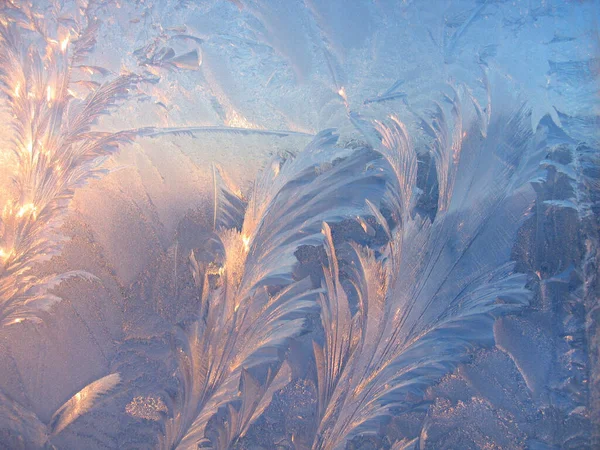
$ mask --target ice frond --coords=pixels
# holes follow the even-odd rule
[[[40,320],[35,311],[45,311],[60,298],[45,293],[56,282],[35,277],[32,269],[36,264],[50,259],[60,251],[63,238],[59,230],[75,190],[104,172],[100,167],[105,159],[121,145],[132,140],[139,132],[123,132],[111,133],[92,130],[99,116],[116,106],[141,79],[135,75],[121,75],[94,88],[81,102],[72,96],[72,72],[85,67],[96,72],[107,73],[103,68],[82,65],[82,61],[94,44],[98,26],[94,12],[94,2],[90,2],[65,23],[71,24],[65,35],[62,26],[51,32],[43,28],[35,4],[19,4],[18,15],[9,15],[0,20],[0,84],[11,118],[12,138],[9,149],[12,156],[14,196],[3,207],[0,222],[0,325],[18,323],[25,319]],[[61,7],[57,4],[47,14],[60,14]]]
[[[274,392],[281,388],[287,369],[280,369],[275,377],[272,369],[264,382],[255,379],[252,370],[277,365],[289,339],[302,333],[305,314],[315,308],[318,291],[312,290],[310,278],[294,282],[291,274],[296,261],[294,254],[300,245],[322,243],[321,225],[323,221],[334,222],[359,215],[365,208],[365,198],[375,200],[384,188],[379,172],[372,167],[377,155],[366,150],[355,151],[333,147],[338,138],[329,130],[319,134],[307,148],[296,157],[277,157],[259,176],[246,208],[241,229],[221,229],[216,231],[223,256],[221,266],[215,272],[219,277],[211,283],[203,280],[200,265],[192,259],[197,284],[205,287],[197,320],[179,332],[178,361],[182,395],[176,400],[174,417],[168,421],[162,441],[163,448],[194,447],[204,437],[208,421],[218,410],[225,411],[230,419],[212,444],[224,449],[247,431],[248,427],[267,406]],[[231,194],[225,205],[226,209],[231,206]]]
[[[50,435],[56,435],[84,414],[90,411],[97,403],[100,398],[109,392],[120,383],[120,375],[117,373],[113,373],[91,383],[77,393],[57,410],[52,417],[49,426],[49,431]]]
[[[379,198],[383,188],[382,174],[372,163],[376,157],[372,152],[366,149],[351,150],[334,147],[338,137],[329,130],[325,130],[297,157],[273,160],[270,167],[259,175],[248,205],[242,233],[248,247],[248,271],[245,278],[245,287],[249,289],[268,280],[276,284],[289,283],[292,266],[296,263],[294,252],[301,245],[319,245],[322,241],[321,222],[336,222],[362,214],[365,210],[365,198],[375,202]]]
[[[135,86],[135,83],[143,79],[137,75],[129,74],[119,76],[112,80],[101,85],[93,91],[81,102],[72,102],[67,119],[68,128],[68,132],[65,137],[66,144],[70,144],[77,141],[88,137],[87,133],[100,116],[107,113],[109,109],[115,106],[119,100],[124,99],[129,90]]]
[[[324,275],[327,292],[321,298],[326,336],[324,348],[315,346],[318,374],[320,426],[312,448],[341,449],[350,438],[362,433],[372,433],[382,416],[390,415],[392,410],[408,410],[422,398],[425,389],[454,368],[475,346],[493,343],[492,326],[496,315],[517,309],[527,303],[530,292],[525,288],[526,276],[515,272],[510,253],[518,229],[531,208],[533,197],[527,178],[539,164],[539,153],[532,143],[528,112],[523,108],[496,108],[485,138],[481,132],[480,114],[463,110],[462,94],[446,97],[450,107],[450,119],[441,105],[437,105],[424,129],[433,138],[431,151],[435,159],[440,191],[438,209],[433,221],[415,212],[411,198],[416,189],[415,157],[402,128],[395,119],[391,126],[377,124],[382,143],[380,150],[396,177],[390,181],[389,188],[403,222],[391,232],[392,241],[388,245],[395,248],[395,257],[377,261],[372,252],[355,247],[348,258],[352,268],[349,277],[356,290],[358,312],[350,318],[347,295],[341,287],[332,240],[326,238],[328,265]]]
[[[390,207],[395,214],[395,218],[398,223],[407,223],[409,219],[408,215],[411,213],[413,198],[415,194],[417,171],[417,157],[416,153],[413,149],[405,126],[396,118],[392,116],[390,119],[390,125],[387,126],[381,123],[376,123],[376,129],[381,137],[381,144],[376,148],[384,157],[393,171],[393,176],[389,178],[392,183],[397,181],[399,184],[388,188],[386,192],[387,196],[387,201]]]
[[[240,394],[240,399],[228,405],[224,412],[224,420],[210,439],[205,439],[203,448],[207,448],[207,443],[215,450],[228,450],[241,438],[246,434],[251,424],[259,418],[269,405],[274,394],[285,387],[291,380],[291,368],[285,362],[277,372],[269,370],[264,385],[248,371],[243,369],[239,388]]]
[[[91,410],[98,404],[100,398],[116,387],[121,382],[119,373],[113,373],[91,383],[78,392],[55,412],[47,426],[34,413],[0,392],[0,431],[3,437],[3,444],[7,444],[13,448],[52,448],[50,442],[52,438],[60,433],[77,419]]]
[[[78,278],[90,281],[99,281],[96,277],[84,271],[70,271],[61,274],[42,277],[28,277],[25,284],[22,285],[23,290],[22,294],[13,297],[6,300],[2,311],[1,324],[8,325],[19,323],[28,320],[36,322],[40,320],[39,315],[40,313],[49,311],[53,305],[61,301],[61,298],[48,292],[56,287],[64,281],[71,278]],[[0,289],[4,284],[4,280],[0,280]]]
[[[243,223],[247,202],[239,188],[229,179],[221,168],[215,165],[213,169],[214,197],[214,215],[213,226],[214,230],[227,229],[235,228],[240,230]]]
[[[239,427],[232,431],[231,439],[238,438],[257,417],[255,413],[266,408],[274,392],[280,388],[282,380],[280,376],[269,376],[263,385],[244,372],[258,366],[271,364],[279,360],[279,350],[284,349],[288,339],[299,334],[303,329],[304,315],[314,307],[314,292],[310,288],[310,281],[304,280],[290,285],[272,297],[265,289],[259,289],[250,297],[238,302],[227,285],[236,275],[231,275],[224,284],[208,295],[203,301],[204,318],[180,332],[178,351],[178,364],[182,395],[176,399],[175,416],[167,421],[165,435],[162,441],[163,448],[194,448],[203,437],[208,420],[220,409],[238,400],[240,377],[244,380],[241,391],[244,400],[243,409],[235,413],[236,418],[241,414]],[[259,388],[251,388],[259,383]]]

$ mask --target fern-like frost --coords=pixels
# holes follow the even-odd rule
[[[78,77],[85,70],[89,73],[108,74],[105,69],[80,65],[94,45],[98,26],[94,11],[95,5],[93,1],[70,21],[78,25],[69,29],[49,30],[43,27],[34,6],[19,2],[18,8],[7,5],[0,22],[0,83],[11,117],[12,138],[10,147],[14,168],[12,200],[3,207],[0,223],[0,326],[28,320],[40,321],[40,315],[60,299],[46,291],[67,276],[36,277],[31,270],[36,264],[48,260],[59,252],[63,239],[60,229],[74,190],[90,180],[103,174],[102,164],[107,156],[136,135],[134,131],[110,133],[91,130],[99,117],[117,104],[141,78],[132,74],[124,74],[104,83],[91,86],[91,90],[78,101],[73,90]],[[60,14],[60,6],[49,10],[47,14]],[[11,11],[20,13],[16,15],[7,14]]]
[[[301,245],[319,245],[323,238],[320,231],[322,221],[334,222],[363,213],[366,199],[376,201],[382,190],[381,173],[372,164],[377,155],[365,149],[349,150],[336,147],[337,137],[329,129],[319,134],[299,156],[276,157],[259,176],[247,204],[237,189],[215,172],[215,225],[217,229],[212,239],[220,245],[222,255],[222,265],[206,267],[192,255],[191,264],[196,282],[202,293],[197,319],[180,330],[177,349],[180,385],[180,393],[172,405],[173,417],[167,421],[165,434],[161,441],[162,448],[193,448],[204,439],[207,423],[219,410],[224,411],[228,419],[211,444],[214,448],[225,449],[245,434],[249,426],[266,409],[274,393],[289,381],[289,367],[285,364],[281,367],[280,356],[290,338],[299,335],[303,330],[304,316],[316,307],[315,299],[318,292],[312,289],[310,279],[295,281],[291,275],[297,258],[293,255]],[[251,371],[269,366],[266,381],[259,381]],[[241,230],[235,229],[243,213]],[[218,280],[211,285],[210,276]]]
[[[344,448],[346,442],[359,434],[374,433],[381,418],[400,410],[407,411],[418,405],[425,389],[454,368],[474,346],[493,342],[492,325],[497,314],[512,311],[527,303],[526,277],[514,271],[510,250],[517,231],[528,212],[533,198],[531,188],[525,182],[537,168],[538,154],[532,144],[528,113],[524,108],[500,109],[487,130],[469,104],[461,105],[464,95],[455,92],[445,98],[450,105],[450,119],[441,105],[437,105],[428,120],[424,120],[424,129],[432,138],[431,150],[435,160],[439,190],[437,213],[433,221],[417,213],[414,208],[419,191],[416,185],[417,157],[404,126],[394,117],[388,126],[377,122],[372,130],[354,118],[384,158],[384,169],[390,177],[385,199],[396,225],[388,223],[372,204],[370,209],[390,238],[382,258],[377,258],[373,251],[354,245],[349,249],[350,279],[356,291],[358,310],[352,317],[347,296],[342,286],[336,254],[328,225],[323,226],[329,265],[324,269],[325,294],[321,295],[322,321],[326,336],[323,347],[315,343],[318,379],[320,425],[313,445],[315,449]]]

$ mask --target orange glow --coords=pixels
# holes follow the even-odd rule
[[[63,53],[65,52],[67,48],[69,43],[70,37],[68,34],[61,42],[60,45],[61,50]]]
[[[25,214],[31,214],[35,220],[37,212],[37,207],[32,203],[28,203],[20,207],[16,215],[18,218],[22,218]]]
[[[55,93],[53,88],[51,87],[53,86],[48,85],[47,88],[47,102],[50,103],[54,100],[55,96]]]
[[[248,252],[249,250],[249,245],[250,239],[248,236],[244,235],[242,235],[242,239],[245,251]]]

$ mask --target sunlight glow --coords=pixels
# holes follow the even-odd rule
[[[249,251],[249,247],[250,237],[246,236],[247,235],[242,235],[242,239],[244,246],[245,251],[247,252]]]
[[[261,128],[251,122],[242,115],[235,110],[231,110],[227,115],[227,119],[225,121],[225,125],[232,127],[250,129],[256,129]]]
[[[25,214],[31,214],[35,220],[37,213],[37,207],[32,203],[28,203],[20,207],[16,215],[18,218],[22,218]]]
[[[54,90],[52,86],[48,85],[47,88],[47,102],[50,103],[54,100],[55,96],[55,94]]]
[[[60,45],[61,51],[64,53],[66,50],[68,46],[70,38],[70,35],[68,35],[61,41]]]

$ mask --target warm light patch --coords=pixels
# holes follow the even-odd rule
[[[21,85],[20,82],[17,82],[17,83],[14,90],[14,97],[19,98],[20,96]]]
[[[341,97],[347,102],[347,97],[346,92],[344,87],[343,86],[338,90],[337,94]]]
[[[33,203],[29,203],[20,207],[16,215],[19,218],[21,218],[27,214],[31,214],[35,220],[35,218],[37,213],[37,208]]]
[[[225,265],[221,266],[219,266],[213,263],[210,263],[206,269],[206,273],[209,275],[215,275],[222,276],[225,272]]]
[[[60,47],[62,52],[65,52],[67,48],[69,43],[70,37],[68,34],[60,43]]]
[[[244,235],[242,235],[242,239],[245,251],[247,252],[249,249],[250,238],[248,236]]]
[[[50,103],[54,100],[55,96],[55,94],[54,90],[52,86],[48,85],[47,88],[47,102]]]
[[[230,127],[242,128],[249,129],[258,129],[259,127],[248,120],[245,117],[234,110],[232,110],[227,114],[227,118],[225,124]]]

